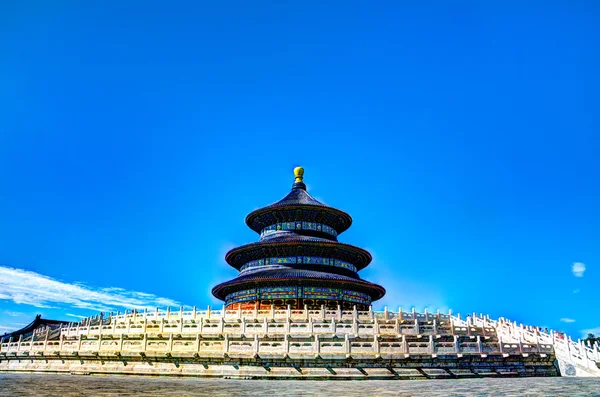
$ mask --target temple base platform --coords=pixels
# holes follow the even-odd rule
[[[124,358],[52,357],[12,358],[0,360],[0,372],[39,373],[67,373],[75,375],[129,375],[195,377],[212,377],[238,379],[401,379],[438,379],[500,377],[537,377],[560,376],[554,357],[470,357],[435,357],[420,355],[398,359],[356,359],[343,357],[338,359],[306,358],[282,358],[278,359],[246,358],[220,358],[206,359],[179,357],[132,357]]]

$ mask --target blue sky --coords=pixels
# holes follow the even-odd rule
[[[227,250],[259,238],[243,224],[247,212],[281,199],[291,187],[293,166],[304,165],[309,190],[317,199],[351,213],[355,223],[339,240],[369,249],[375,259],[361,277],[383,284],[389,293],[374,307],[450,308],[464,314],[475,311],[566,331],[576,337],[591,329],[600,334],[600,319],[595,311],[600,264],[600,173],[599,154],[600,64],[600,7],[593,1],[533,2],[301,2],[86,2],[8,2],[0,5],[0,328],[0,333],[28,323],[37,312],[46,317],[75,320],[102,310],[161,305],[221,305],[209,293],[213,285],[237,274],[222,259]],[[573,272],[573,263],[582,263],[586,271]]]

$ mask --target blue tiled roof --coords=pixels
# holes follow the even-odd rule
[[[289,210],[293,210],[303,208],[310,208],[324,212],[323,223],[335,228],[339,234],[349,228],[352,223],[352,218],[346,213],[342,211],[326,205],[313,198],[304,188],[294,187],[291,192],[278,202],[254,211],[247,216],[246,220],[246,224],[256,232],[260,232],[261,229],[274,223],[277,219],[285,221],[294,221],[298,220],[315,221],[310,219],[298,219],[294,216],[290,217]]]
[[[293,233],[277,233],[278,235],[268,239],[264,239],[258,242],[247,244],[230,250],[226,255],[225,259],[232,266],[239,269],[245,262],[263,257],[289,255],[328,256],[344,260],[353,263],[359,271],[364,268],[371,262],[372,258],[369,252],[358,247],[321,238],[301,235]],[[301,245],[302,253],[298,250]]]
[[[380,286],[358,278],[354,278],[337,274],[311,270],[297,269],[272,269],[239,276],[232,280],[220,284],[213,288],[212,292],[214,296],[220,299],[224,299],[227,294],[235,290],[246,287],[255,283],[272,285],[278,283],[292,282],[296,285],[301,283],[306,285],[309,284],[334,286],[338,284],[350,283],[356,288],[365,292],[372,296],[374,300],[381,298],[385,293],[385,289]]]

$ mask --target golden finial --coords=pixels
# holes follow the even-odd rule
[[[295,183],[303,183],[304,168],[300,166],[295,168],[294,167]]]

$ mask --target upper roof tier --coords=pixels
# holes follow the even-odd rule
[[[295,180],[290,193],[281,200],[275,203],[252,212],[246,217],[246,224],[253,230],[259,233],[265,228],[279,223],[299,221],[319,223],[332,227],[336,230],[337,234],[341,233],[349,228],[352,222],[350,215],[342,211],[328,206],[320,202],[311,196],[306,190],[306,186],[303,181],[304,168],[300,167],[294,168]]]

